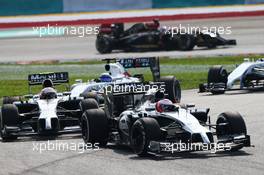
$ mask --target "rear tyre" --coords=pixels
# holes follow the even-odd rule
[[[84,141],[86,144],[90,143],[94,145],[94,144],[99,143],[99,146],[105,146],[107,145],[108,133],[108,121],[107,117],[105,113],[102,109],[89,109],[83,114],[81,122],[82,122],[82,137]]]
[[[99,104],[103,104],[104,102],[104,98],[95,92],[89,92],[86,94],[82,94],[82,97],[86,98],[84,99],[90,98],[95,99],[98,103]]]
[[[181,87],[179,81],[175,78],[177,77],[171,76],[165,76],[160,78],[160,82],[164,82],[165,84],[165,93],[168,94],[168,99],[170,100],[174,103],[180,103],[181,97]]]
[[[89,98],[82,100],[80,103],[80,108],[83,114],[86,110],[93,109],[98,109],[99,107],[97,100],[94,98]]]
[[[99,53],[104,54],[113,52],[112,51],[112,39],[103,35],[99,35],[96,40],[96,49],[97,49]]]
[[[3,97],[3,105],[6,104],[14,104],[12,103],[20,100],[20,98],[18,97]]]
[[[217,66],[219,65],[215,66],[214,66],[209,69],[208,76],[208,85],[212,84],[221,83],[225,84],[224,90],[217,90],[212,89],[211,92],[213,94],[223,94],[225,91],[226,86],[228,77],[228,73],[227,73],[226,69],[223,68],[223,66]]]
[[[216,130],[216,134],[218,139],[225,138],[227,138],[233,135],[246,135],[247,133],[246,125],[244,120],[240,114],[236,112],[225,112],[219,115],[216,123],[217,125]],[[236,151],[244,147],[241,144],[240,146],[232,148],[231,151]],[[220,125],[222,124],[227,124],[225,125]]]
[[[83,100],[80,102],[80,111],[81,109],[80,120],[82,117],[82,116],[85,112],[86,111],[90,109],[99,109],[99,106],[97,100],[93,98],[87,98]],[[81,119],[80,121],[79,119],[80,125],[82,128],[82,124]]]
[[[0,119],[1,123],[0,124],[0,134],[2,138],[2,141],[9,141],[16,140],[17,138],[17,136],[14,136],[9,133],[7,133],[5,128],[8,127],[17,127],[19,122],[19,114],[18,110],[16,106],[12,104],[4,104],[1,110]]]
[[[141,118],[136,121],[133,125],[131,129],[130,138],[131,147],[136,154],[140,156],[142,156],[146,155],[149,149],[148,148],[150,141],[156,141],[160,139],[161,137],[161,132],[160,127],[157,121],[153,118],[152,118],[146,117],[148,118]]]

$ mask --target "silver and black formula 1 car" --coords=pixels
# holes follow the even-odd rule
[[[250,146],[250,137],[247,133],[245,122],[239,113],[225,112],[219,115],[216,124],[211,124],[209,114],[208,116],[209,109],[194,109],[194,105],[182,105],[174,104],[169,100],[164,98],[162,91],[155,88],[151,88],[145,92],[112,92],[104,93],[105,101],[105,105],[104,110],[100,108],[89,109],[82,115],[82,135],[85,143],[96,143],[104,147],[108,143],[120,144],[130,146],[137,155],[142,156],[149,152],[159,153],[165,151],[173,152],[180,151],[182,144],[189,145],[192,151],[200,149],[198,145],[215,145],[209,148],[218,150],[217,145],[222,145],[221,151],[236,151],[246,146]],[[174,147],[178,144],[178,149]],[[193,145],[198,149],[193,149]]]
[[[77,82],[71,86],[71,97],[82,97],[86,98],[94,96],[100,101],[104,101],[100,97],[95,95],[94,93],[100,92],[104,87],[110,84],[135,83],[145,82],[143,74],[132,75],[126,70],[132,68],[149,68],[152,74],[153,82],[163,82],[167,85],[166,88],[166,92],[170,100],[174,102],[180,102],[181,98],[181,89],[179,81],[173,76],[160,76],[160,65],[158,57],[144,57],[142,58],[135,58],[113,59],[105,59],[102,61],[106,61],[105,68],[106,72],[101,74],[98,78],[87,82],[83,82],[79,80],[77,80],[81,82]]]
[[[252,61],[248,58],[245,58],[243,63],[241,64],[235,69],[230,73],[228,73],[226,69],[219,65],[213,67],[209,69],[208,75],[208,79],[206,84],[200,84],[199,87],[199,91],[200,93],[205,92],[210,92],[213,94],[222,94],[226,91],[235,90],[263,90],[264,88],[264,59],[260,59],[256,61]],[[237,82],[240,82],[240,85],[236,85]]]
[[[81,98],[71,98],[69,92],[59,93],[54,89],[54,85],[64,83],[68,83],[69,81],[67,72],[59,72],[56,73],[32,74],[28,76],[28,81],[29,87],[36,85],[43,85],[43,88],[39,94],[35,95],[27,95],[23,97],[29,100],[22,101],[22,99],[12,98],[6,98],[0,111],[0,134],[3,141],[7,141],[16,140],[20,136],[30,136],[37,135],[54,136],[65,133],[80,132],[80,120],[82,113],[90,107],[95,105],[90,103],[89,99],[84,100]]]
[[[184,33],[163,27],[160,27],[159,20],[154,20],[153,23],[139,23],[135,24],[130,28],[125,31],[123,23],[109,24],[102,24],[100,27],[99,33],[96,40],[96,47],[99,53],[103,54],[106,53],[110,53],[114,50],[120,50],[129,52],[146,51],[174,50],[179,50],[183,51],[192,50],[195,46],[200,47],[214,48],[218,46],[229,45],[236,45],[236,40],[228,40],[221,37],[218,33],[214,33],[209,31],[203,31],[199,32],[195,31],[191,34],[187,33]]]

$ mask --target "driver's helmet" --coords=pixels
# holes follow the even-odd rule
[[[50,79],[45,79],[42,84],[43,88],[53,87],[54,85],[52,80]]]
[[[176,110],[176,106],[168,99],[163,99],[157,102],[155,108],[156,106],[156,111],[161,113],[164,112],[169,112],[174,111]]]
[[[108,73],[105,73],[101,74],[100,78],[99,78],[101,82],[112,82],[112,78],[111,75],[108,74]]]
[[[53,99],[57,98],[57,93],[55,89],[51,87],[49,87],[42,89],[42,91],[40,93],[40,99]]]

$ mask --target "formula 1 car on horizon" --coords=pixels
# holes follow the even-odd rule
[[[96,41],[96,48],[100,54],[110,53],[114,50],[120,50],[128,52],[159,51],[164,51],[177,50],[184,51],[193,50],[194,46],[201,47],[214,48],[218,46],[229,45],[236,45],[236,40],[229,40],[225,39],[218,34],[208,31],[202,32],[204,31],[198,32],[196,31],[190,34],[188,33],[181,33],[180,31],[176,31],[172,29],[168,29],[165,27],[160,27],[160,24],[158,20],[153,20],[153,23],[140,23],[134,24],[131,28],[124,30],[124,23],[107,24],[103,24],[100,26]]]
[[[100,95],[96,95],[96,93],[103,89],[106,86],[110,84],[130,83],[145,82],[143,74],[130,75],[130,73],[125,69],[136,68],[150,68],[154,82],[164,82],[166,86],[166,93],[171,101],[176,102],[180,102],[181,98],[181,89],[179,81],[173,76],[160,76],[160,65],[158,57],[146,57],[144,58],[135,58],[113,59],[105,59],[102,61],[106,61],[105,68],[106,72],[101,74],[99,77],[86,83],[79,80],[71,86],[71,97],[78,97],[91,98],[95,98],[103,104],[103,99]]]
[[[164,93],[159,89],[150,88],[145,92],[112,92],[104,93],[105,102],[104,109],[100,108],[89,109],[82,115],[82,136],[85,143],[97,143],[101,146],[107,145],[107,143],[111,143],[130,146],[138,156],[143,156],[150,152],[157,153],[175,151],[173,145],[182,143],[199,145],[225,144],[221,151],[236,151],[246,146],[250,146],[250,137],[247,133],[246,125],[242,117],[239,113],[225,112],[219,115],[215,124],[211,124],[209,114],[209,109],[194,109],[192,105],[186,105],[174,104],[168,99],[164,98]],[[210,149],[217,149],[215,146]]]
[[[245,58],[243,63],[241,64],[235,69],[230,73],[228,73],[226,69],[222,66],[218,65],[213,67],[209,69],[207,83],[199,85],[199,91],[200,93],[205,92],[210,92],[213,94],[222,94],[226,92],[224,91],[237,90],[264,90],[264,59],[260,59],[256,61],[250,61],[250,59],[249,58]],[[240,82],[240,85],[236,85],[237,82]]]
[[[54,73],[32,74],[28,76],[28,83],[30,88],[34,85],[43,85],[43,88],[39,94],[35,95],[26,95],[27,100],[23,101],[22,99],[10,98],[6,98],[0,111],[0,135],[3,141],[11,141],[16,139],[21,136],[30,136],[34,135],[47,136],[55,136],[59,134],[78,132],[80,132],[80,120],[82,113],[91,107],[94,108],[94,103],[89,99],[77,98],[71,98],[69,92],[59,93],[54,89],[54,85],[70,82],[69,81],[67,72],[58,72]]]

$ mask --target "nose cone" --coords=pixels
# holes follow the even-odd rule
[[[39,132],[57,132],[59,129],[59,121],[57,115],[57,110],[56,112],[58,101],[60,99],[53,99],[51,100],[39,100],[38,102],[40,110],[39,122],[38,123]]]
[[[38,129],[39,133],[48,133],[52,132],[54,133],[58,132],[59,128],[59,123],[58,118],[54,117],[55,118],[42,118],[38,120]]]

